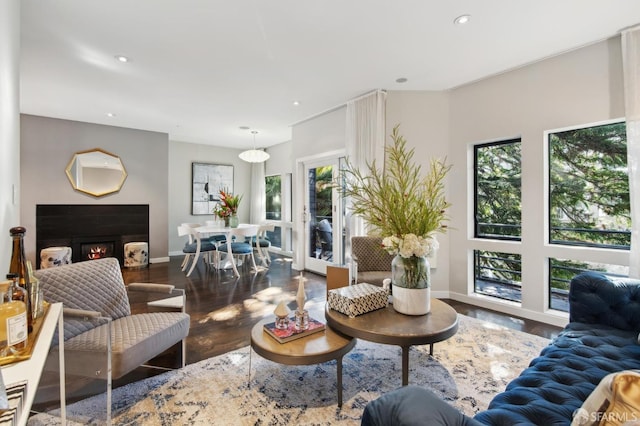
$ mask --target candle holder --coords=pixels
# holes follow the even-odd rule
[[[275,325],[276,329],[286,330],[289,326],[289,310],[284,302],[285,301],[281,301],[276,308],[274,312],[276,318]]]
[[[297,310],[295,312],[295,322],[294,326],[296,330],[307,330],[309,327],[309,315],[307,310],[304,310],[301,312]]]

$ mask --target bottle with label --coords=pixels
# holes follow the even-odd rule
[[[25,303],[27,307],[27,316],[28,330],[30,333],[33,329],[33,317],[30,299],[31,286],[27,269],[25,252],[24,247],[24,236],[27,230],[23,227],[19,226],[10,229],[10,234],[13,240],[12,256],[10,262],[9,273],[17,274],[18,278],[18,285],[26,291],[26,298]]]
[[[8,356],[21,354],[27,346],[28,339],[27,322],[27,311],[25,303],[11,299],[12,288],[13,286],[12,281],[0,281],[0,357],[4,357]]]

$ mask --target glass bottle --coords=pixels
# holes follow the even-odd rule
[[[39,283],[39,279],[35,275],[33,270],[31,261],[27,261],[27,267],[31,288],[30,296],[30,300],[32,311],[33,319],[34,321],[42,316],[44,312],[43,293]]]
[[[23,227],[19,226],[10,229],[10,234],[13,240],[12,256],[9,269],[9,273],[17,274],[18,278],[18,285],[26,291],[26,298],[28,331],[31,332],[33,329],[33,317],[30,299],[31,286],[27,269],[25,252],[24,247],[24,236],[27,230]]]
[[[25,303],[16,300],[12,300],[11,296],[13,284],[9,280],[0,282],[0,357],[4,357],[19,354],[24,351],[27,346],[28,339],[27,322],[27,311]]]

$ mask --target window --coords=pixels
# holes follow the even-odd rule
[[[563,259],[549,258],[549,281],[550,279],[549,304],[549,308],[569,312],[568,294],[570,281],[573,277],[578,274],[585,271],[597,271],[611,277],[627,277],[629,272],[628,267],[617,265]]]
[[[292,252],[292,192],[292,176],[289,172],[288,174],[265,176],[265,183],[266,215],[266,220],[276,225],[273,232],[267,232],[267,236],[271,243],[272,248],[282,253],[288,253]]]
[[[282,202],[281,179],[281,175],[265,176],[266,204],[266,220],[280,220],[282,212]]]
[[[520,240],[521,234],[521,144],[519,139],[479,145],[474,147],[475,192],[474,235],[477,238]]]
[[[625,123],[614,123],[552,133],[548,134],[549,152],[549,243],[558,244],[623,249],[629,249],[631,224],[627,165],[626,132]]]
[[[521,302],[521,268],[522,264],[520,255],[506,253],[474,250],[474,260],[475,280],[474,291],[477,293],[517,302]]]

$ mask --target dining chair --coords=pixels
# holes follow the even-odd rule
[[[218,251],[222,253],[226,253],[228,258],[230,258],[235,276],[240,276],[235,259],[250,257],[252,262],[253,268],[256,272],[258,270],[253,253],[253,247],[248,241],[257,236],[259,225],[242,224],[235,228],[234,228],[229,232],[226,244],[222,244],[218,247]]]
[[[185,276],[189,277],[195,268],[200,257],[202,257],[208,267],[212,262],[217,264],[217,246],[209,240],[202,239],[200,233],[190,224],[182,224],[178,226],[178,236],[188,236],[188,240],[183,249],[183,253],[185,253],[185,258],[182,263],[182,269],[184,272],[187,268],[190,260],[192,259],[191,267]],[[214,259],[210,259],[213,252]]]
[[[274,224],[263,223],[259,226],[257,235],[250,240],[253,248],[255,252],[257,252],[263,266],[268,267],[271,262],[271,259],[269,253],[269,247],[271,247],[271,243],[268,237],[267,232],[272,232],[276,229]]]

